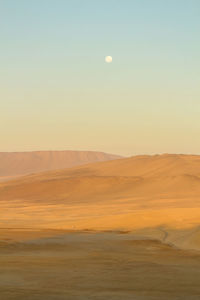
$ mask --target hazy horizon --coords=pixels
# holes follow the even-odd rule
[[[152,152],[148,153],[143,152],[139,153],[133,153],[135,152],[126,155],[121,153],[104,151],[102,149],[102,151],[97,149],[92,150],[82,149],[64,149],[66,148],[60,149],[56,149],[39,149],[29,150],[5,151],[0,151],[0,153],[22,153],[41,152],[63,152],[67,151],[72,152],[90,152],[103,153],[117,155],[121,156],[125,158],[131,157],[134,156],[141,156],[145,155],[149,156],[160,155],[178,155],[199,156],[200,154],[200,153],[193,153],[187,152],[189,153],[179,152]]]

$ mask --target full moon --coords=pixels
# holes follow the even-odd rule
[[[112,61],[112,56],[106,56],[105,59],[106,64],[107,63],[111,63]]]

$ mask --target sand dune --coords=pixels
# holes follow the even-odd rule
[[[138,156],[124,159],[95,163],[63,170],[52,171],[26,176],[20,179],[0,184],[0,227],[21,227],[69,229],[78,230],[86,229],[101,230],[142,230],[146,228],[159,228],[153,238],[161,237],[164,229],[167,235],[167,241],[172,242],[177,245],[187,246],[191,243],[193,248],[199,248],[200,242],[197,237],[200,217],[200,156],[184,155],[157,155],[153,156]],[[177,240],[175,231],[179,233],[182,229],[182,239]]]
[[[105,161],[120,158],[120,156],[105,153],[101,152],[89,151],[37,151],[33,152],[0,152],[0,181],[3,176],[6,180],[13,176],[22,175],[56,169],[67,168],[92,162]]]
[[[125,299],[136,300],[199,299],[200,295],[200,251],[200,156],[162,155],[160,156],[141,156],[104,162],[99,162],[71,168],[24,176],[13,180],[0,183],[0,294],[3,299],[29,300],[102,299],[120,300]]]

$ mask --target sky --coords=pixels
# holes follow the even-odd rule
[[[200,0],[98,0],[0,0],[0,151],[65,150],[94,150],[127,155],[163,153],[189,153],[200,154]],[[105,56],[112,56],[112,63],[105,63]]]

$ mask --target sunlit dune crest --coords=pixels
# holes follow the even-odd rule
[[[157,155],[153,156],[138,156],[112,161],[95,163],[63,170],[51,171],[27,176],[8,182],[0,184],[0,227],[48,228],[81,230],[85,229],[102,230],[140,230],[146,228],[155,228],[162,227],[180,230],[198,227],[200,218],[200,156],[186,155]]]

